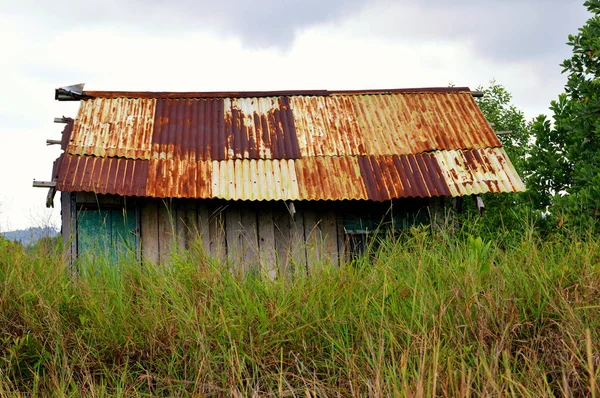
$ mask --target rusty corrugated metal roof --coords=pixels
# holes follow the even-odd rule
[[[484,118],[469,92],[448,92],[400,93],[314,96],[195,99],[164,99],[96,98],[83,101],[68,149],[70,154],[151,159],[181,158],[191,160],[262,159],[295,159],[312,156],[397,155],[445,149],[470,149],[501,146],[500,142]]]
[[[66,155],[63,161],[57,189],[63,191],[82,191],[129,196],[196,198],[217,198],[231,200],[338,200],[361,199],[380,201],[410,197],[455,196],[489,192],[517,192],[525,189],[502,148],[488,148],[472,150],[440,151],[412,155],[383,155],[340,157],[313,157],[291,160],[239,159],[235,160],[211,161],[164,160],[154,159],[147,160]]]
[[[146,93],[84,92],[87,99],[82,100],[78,118],[74,123],[64,159],[58,163],[58,189],[65,191],[85,191],[123,195],[159,197],[216,198],[236,200],[325,200],[362,199],[380,201],[403,197],[454,196],[476,193],[521,191],[524,187],[491,128],[479,110],[468,89],[444,88],[358,92],[246,93],[242,95],[183,93]]]

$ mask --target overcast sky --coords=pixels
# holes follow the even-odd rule
[[[47,138],[59,139],[63,126],[52,122],[58,116],[76,117],[78,104],[54,102],[54,88],[84,82],[88,90],[201,91],[303,89],[359,89],[446,86],[450,83],[475,88],[495,79],[513,94],[513,103],[530,118],[547,111],[549,104],[563,89],[565,79],[558,64],[571,55],[566,41],[589,17],[582,0],[222,0],[108,0],[68,1],[0,0],[0,77],[4,94],[0,96],[0,232],[50,222],[59,224],[59,194],[55,200],[55,211],[45,210],[46,189],[31,188],[32,179],[49,180],[53,161],[61,152],[58,148],[44,145]]]

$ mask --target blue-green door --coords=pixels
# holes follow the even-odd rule
[[[97,210],[83,210],[78,213],[77,222],[77,241],[78,257],[87,257],[92,256],[95,258],[103,257],[111,261],[117,261],[122,258],[131,256],[135,257],[136,252],[135,219],[135,213],[133,210],[117,209],[113,209]]]

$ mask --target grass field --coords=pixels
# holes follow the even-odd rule
[[[486,242],[461,233],[452,238],[418,229],[397,238],[383,240],[375,254],[340,268],[324,268],[310,279],[300,273],[273,281],[256,275],[237,279],[226,267],[194,255],[175,257],[168,268],[130,263],[106,264],[100,260],[86,265],[87,273],[71,276],[60,262],[60,252],[30,251],[0,240],[0,395],[55,396],[354,396],[532,396],[597,396],[600,361],[600,238],[549,237],[543,241],[526,233],[516,238]]]

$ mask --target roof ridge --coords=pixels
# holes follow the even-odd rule
[[[95,90],[84,91],[72,99],[117,98],[145,98],[168,99],[241,98],[264,97],[293,96],[306,96],[369,95],[402,94],[437,93],[469,93],[473,95],[479,95],[477,91],[472,91],[467,87],[423,87],[421,88],[401,88],[379,89],[343,90],[285,90],[263,91],[216,91],[198,92],[156,91],[93,91]]]

